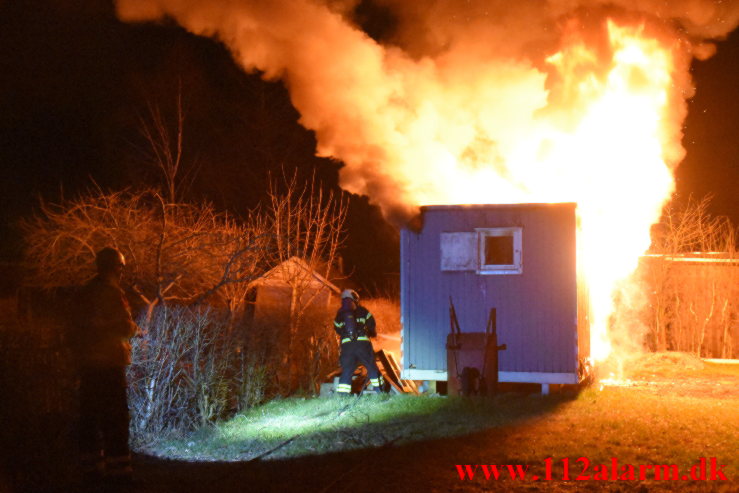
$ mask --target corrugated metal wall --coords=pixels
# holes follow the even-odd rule
[[[401,237],[401,304],[403,328],[403,367],[424,370],[446,370],[446,338],[449,331],[449,295],[453,298],[461,328],[465,332],[483,332],[485,328],[490,308],[497,308],[499,343],[506,343],[508,350],[500,352],[500,370],[512,372],[547,372],[560,373],[577,371],[577,315],[576,232],[575,204],[523,204],[519,205],[451,206],[432,206],[422,208],[422,229],[419,233],[403,229]],[[480,275],[473,271],[441,271],[440,236],[442,232],[458,232],[473,231],[477,228],[514,227],[522,227],[523,273],[506,275]]]

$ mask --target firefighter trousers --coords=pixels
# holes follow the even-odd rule
[[[368,377],[373,386],[380,387],[379,370],[375,361],[374,351],[370,341],[350,341],[341,344],[340,363],[342,370],[337,391],[340,393],[351,393],[352,376],[359,363],[367,369]]]
[[[129,432],[129,414],[127,400],[126,367],[112,367],[110,368],[82,368],[80,374],[79,405],[80,403],[79,445],[84,469],[106,470],[107,474],[128,473],[130,469]]]

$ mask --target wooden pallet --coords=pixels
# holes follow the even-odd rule
[[[380,350],[375,353],[376,364],[385,381],[389,383],[391,387],[391,392],[398,393],[410,393],[415,395],[419,394],[416,384],[413,380],[404,380],[400,378],[401,372],[399,366],[392,354],[384,350]]]

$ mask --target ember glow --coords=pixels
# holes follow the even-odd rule
[[[342,160],[341,186],[352,192],[368,195],[393,222],[402,223],[414,215],[419,205],[489,203],[577,202],[579,218],[579,259],[590,289],[592,334],[591,351],[596,360],[605,358],[611,350],[607,328],[613,308],[612,295],[616,283],[630,275],[649,243],[649,230],[673,190],[672,172],[683,157],[681,126],[686,114],[686,99],[693,95],[688,69],[693,56],[711,56],[711,46],[706,41],[724,36],[739,23],[739,5],[709,0],[585,0],[489,0],[410,2],[398,0],[375,0],[396,14],[395,36],[384,44],[370,38],[350,20],[356,1],[346,0],[199,1],[195,0],[118,0],[118,14],[123,20],[140,21],[169,16],[196,34],[214,36],[226,44],[245,70],[261,70],[266,78],[283,78],[304,126],[316,133],[318,154]]]

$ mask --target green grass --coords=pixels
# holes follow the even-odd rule
[[[273,401],[209,429],[202,430],[186,439],[168,441],[158,448],[158,454],[174,458],[198,460],[250,460],[283,444],[281,448],[268,454],[269,458],[291,457],[308,454],[319,454],[368,447],[377,447],[420,440],[449,437],[513,423],[542,413],[561,403],[562,398],[527,397],[511,394],[492,399],[463,399],[423,396],[372,396],[318,399],[286,399]]]
[[[622,465],[677,465],[682,475],[702,458],[716,458],[731,481],[658,481],[647,475],[647,481],[506,482],[503,488],[519,491],[739,491],[739,365],[700,364],[680,355],[650,355],[635,375],[626,375],[641,384],[604,387],[597,385],[575,395],[553,395],[547,396],[506,393],[488,399],[397,396],[374,396],[344,399],[287,399],[274,401],[183,440],[170,441],[157,450],[156,454],[186,460],[248,461],[261,458],[261,468],[273,459],[297,459],[337,452],[388,447],[381,453],[370,453],[384,465],[383,477],[404,491],[414,491],[417,483],[406,478],[422,478],[424,483],[453,491],[477,491],[492,485],[481,479],[460,483],[453,464],[529,464],[529,475],[545,475],[544,459],[552,457],[556,469],[567,457],[573,479],[581,472],[580,456],[588,459],[592,475],[597,464],[609,469],[613,457]],[[350,463],[364,464],[364,453],[326,457],[321,474],[345,474],[345,464]],[[296,460],[289,463],[308,478],[316,462]]]
[[[621,464],[676,464],[688,468],[700,457],[715,457],[730,464],[727,470],[736,476],[739,445],[738,398],[668,395],[638,389],[607,388],[602,391],[592,388],[575,397],[504,394],[492,399],[475,399],[399,396],[377,396],[343,399],[287,399],[274,401],[212,428],[197,433],[185,440],[169,441],[157,450],[157,454],[184,460],[248,461],[257,458],[264,460],[322,454],[365,448],[374,448],[462,437],[455,447],[472,463],[492,460],[489,444],[494,443],[495,456],[506,463],[539,464],[547,457],[576,459],[583,456],[596,463],[610,464],[610,457],[617,457]]]

